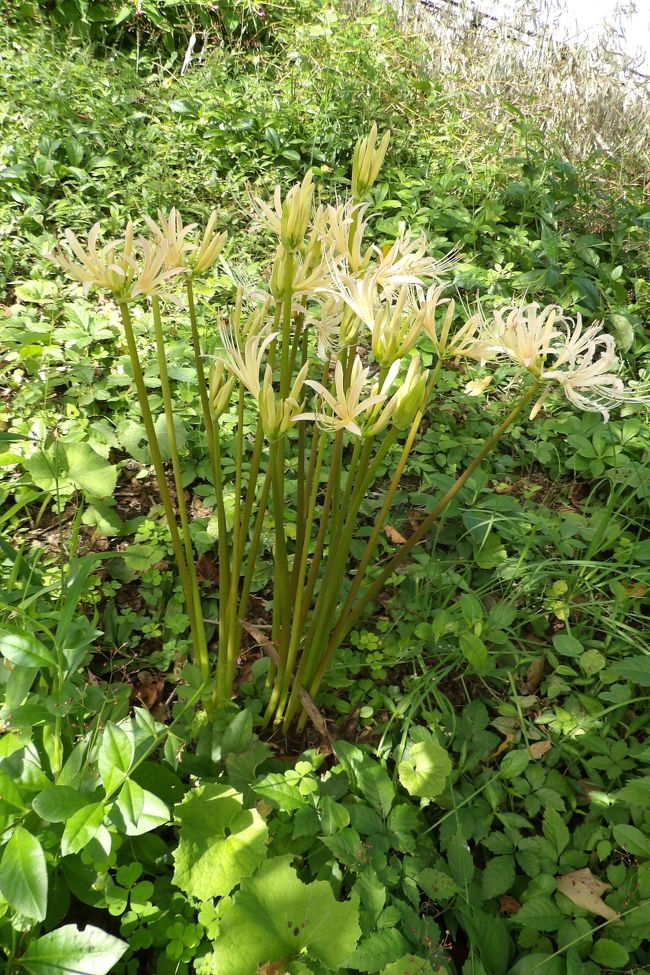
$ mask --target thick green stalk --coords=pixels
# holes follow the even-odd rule
[[[535,382],[531,387],[519,400],[491,437],[486,442],[475,458],[452,486],[434,507],[417,529],[388,562],[379,576],[362,597],[339,621],[331,637],[326,651],[308,690],[312,696],[316,693],[334,652],[366,607],[382,590],[388,579],[406,559],[414,547],[427,535],[434,524],[460,490],[502,438],[505,433],[522,411],[538,394],[539,384]]]
[[[208,449],[216,492],[220,491],[221,486],[218,482],[218,472],[216,467],[214,426],[209,402],[208,389],[202,358],[200,340],[197,321],[192,279],[188,276],[186,280],[186,289],[191,329],[192,343],[195,361],[201,406],[208,444]]]
[[[400,484],[402,475],[420,426],[425,409],[436,383],[444,360],[439,359],[430,376],[423,398],[422,403],[413,420],[406,440],[403,446],[401,454],[385,496],[381,511],[377,517],[360,562],[356,570],[352,586],[341,612],[341,617],[345,617],[350,609],[364,578],[365,573],[376,548],[380,536],[391,508],[394,496]]]
[[[139,358],[128,306],[121,302],[119,306],[139,402],[162,503],[171,538],[172,547],[183,589],[193,642],[195,648],[200,645],[200,640],[198,623],[203,630],[203,619],[196,621],[190,577],[177,527],[176,518],[168,487],[154,423],[149,406],[148,396]]]
[[[153,296],[152,306],[159,375],[175,486],[184,548],[191,588],[195,619],[200,642],[197,651],[197,658],[203,679],[207,679],[209,672],[208,652],[204,626],[200,592],[196,573],[194,555],[185,500],[181,466],[175,432],[173,409],[166,358],[159,297]]]
[[[275,543],[274,560],[274,586],[272,632],[272,641],[278,653],[279,663],[278,670],[272,686],[271,695],[264,717],[265,722],[269,720],[277,705],[286,667],[287,657],[286,635],[288,624],[289,596],[289,577],[285,530],[284,525],[284,453],[279,442],[271,445],[270,463],[272,472],[272,493]]]
[[[295,581],[293,596],[293,612],[290,624],[290,635],[285,666],[283,675],[277,675],[281,681],[281,690],[276,712],[279,720],[284,710],[302,632],[300,625],[300,614],[303,584],[304,582],[318,490],[325,443],[325,437],[321,435],[306,517],[301,551],[297,549],[294,557],[299,566]],[[297,558],[300,551],[300,559]]]

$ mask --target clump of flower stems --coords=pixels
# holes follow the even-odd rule
[[[213,267],[227,241],[213,213],[203,233],[184,224],[176,211],[146,221],[150,236],[136,238],[130,223],[123,239],[97,247],[99,226],[92,227],[85,248],[69,230],[65,236],[76,262],[60,250],[54,258],[83,287],[109,290],[119,307],[135,385],[190,622],[194,658],[205,680],[214,679],[213,702],[218,705],[231,700],[265,519],[272,517],[274,565],[271,634],[278,662],[270,664],[265,720],[285,729],[306,719],[299,691],[315,696],[335,653],[358,618],[419,542],[425,539],[450,502],[528,404],[536,415],[553,385],[578,407],[607,413],[607,405],[631,397],[613,371],[617,364],[611,338],[596,324],[585,330],[554,305],[540,311],[536,305],[505,309],[486,319],[480,311],[456,326],[454,301],[445,296],[442,278],[451,261],[430,258],[425,240],[407,233],[383,249],[367,241],[367,200],[388,147],[388,134],[379,143],[375,126],[354,150],[351,198],[337,206],[316,205],[311,172],[283,198],[278,187],[271,207],[258,200],[259,214],[278,239],[266,290],[244,297],[241,289],[226,320],[218,319],[204,349],[196,315],[194,281]],[[403,473],[445,361],[460,356],[481,364],[510,361],[526,384],[520,396],[454,485],[438,500],[409,539],[377,570],[374,558]],[[219,580],[218,644],[214,666],[209,652],[184,487],[182,460],[176,440],[163,315],[167,301],[183,302],[188,315],[200,407],[215,494]],[[170,489],[145,381],[131,307],[137,301],[151,302],[153,332],[175,496]],[[383,491],[383,501],[360,556],[350,554],[363,518],[362,504],[369,491]],[[224,483],[222,417],[234,412],[234,485]],[[484,391],[490,376],[468,383],[468,395]],[[226,512],[225,488],[234,488],[234,510]],[[254,435],[244,433],[252,405],[256,419]],[[287,508],[295,509],[295,532],[288,532]]]

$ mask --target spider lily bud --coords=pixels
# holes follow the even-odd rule
[[[285,436],[302,406],[298,398],[303,385],[308,373],[309,365],[307,362],[302,368],[298,374],[287,399],[276,398],[273,386],[273,375],[271,367],[267,363],[258,402],[263,431],[269,441],[275,441]]]
[[[286,251],[282,243],[278,248],[273,265],[270,278],[269,289],[273,297],[279,302],[283,299],[285,287],[285,277]]]
[[[286,251],[293,253],[303,245],[312,210],[313,190],[313,175],[310,169],[303,180],[302,184],[293,186],[289,191],[282,205],[280,228],[280,239]]]
[[[353,156],[352,175],[352,192],[355,200],[360,201],[365,197],[374,184],[384,159],[390,139],[390,131],[385,133],[378,147],[377,143],[377,127],[374,123],[368,136],[359,140],[356,145]]]
[[[230,400],[235,381],[234,375],[226,379],[225,369],[226,371],[225,363],[221,360],[217,360],[214,364],[211,371],[209,385],[209,399],[212,418],[216,421],[224,413]]]
[[[411,360],[405,379],[393,398],[395,402],[393,417],[393,424],[398,430],[403,431],[409,428],[415,416],[422,403],[428,379],[428,372],[420,372],[420,358],[416,354]]]

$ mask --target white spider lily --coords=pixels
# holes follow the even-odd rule
[[[193,276],[198,276],[204,273],[214,265],[227,240],[227,232],[215,233],[215,229],[217,218],[217,210],[211,213],[200,243],[196,244],[196,249],[190,253],[190,265]]]
[[[305,363],[299,372],[287,397],[283,399],[276,397],[273,387],[273,376],[271,367],[267,364],[258,403],[264,433],[269,441],[274,441],[284,436],[298,417],[298,412],[302,406],[299,397],[309,370],[309,364]]]
[[[371,245],[364,252],[362,248],[363,239],[367,226],[365,215],[368,205],[356,203],[352,200],[338,206],[319,207],[314,216],[312,231],[313,238],[318,245],[327,255],[330,263],[344,262],[350,271],[356,274],[365,270],[370,262],[374,249]]]
[[[463,354],[469,357],[485,360],[507,358],[537,375],[545,359],[553,350],[555,340],[562,336],[556,325],[565,321],[562,308],[556,305],[550,305],[539,310],[538,303],[530,303],[525,306],[511,306],[493,311],[493,320],[485,328],[479,331],[475,345],[467,349]]]
[[[453,253],[440,260],[429,257],[426,253],[427,243],[424,237],[415,238],[409,232],[396,240],[388,249],[378,250],[379,258],[374,272],[377,285],[389,292],[406,284],[421,285],[424,279],[437,279],[454,264],[455,258]]]
[[[250,335],[246,340],[243,356],[236,335],[231,328],[225,328],[220,325],[219,330],[226,356],[222,360],[230,372],[237,377],[242,384],[255,399],[259,401],[261,388],[260,383],[260,371],[266,349],[277,336],[277,331],[264,336],[260,333]]]
[[[321,429],[328,431],[346,430],[356,436],[362,437],[362,429],[355,420],[366,412],[387,399],[388,392],[371,393],[365,400],[361,399],[364,387],[367,382],[370,372],[370,368],[364,368],[360,358],[356,356],[352,367],[349,385],[346,390],[345,385],[343,365],[339,360],[336,364],[334,380],[335,396],[319,382],[307,379],[304,383],[314,390],[331,413],[321,411],[304,413],[294,417],[294,420],[314,420]]]
[[[59,252],[52,255],[57,264],[71,277],[81,283],[86,294],[93,287],[110,291],[118,302],[127,303],[142,297],[163,294],[165,280],[178,273],[177,269],[165,270],[166,245],[154,246],[149,242],[141,239],[134,240],[132,222],[128,222],[123,240],[107,242],[101,249],[96,248],[101,225],[97,222],[90,230],[85,250],[75,235],[68,229],[64,233],[68,245],[78,260],[78,264]]]
[[[194,248],[192,241],[188,239],[196,228],[196,224],[183,225],[182,219],[176,208],[172,208],[166,218],[161,210],[157,210],[158,223],[146,215],[145,221],[154,238],[156,246],[166,245],[165,258],[165,268],[186,268],[186,254]]]
[[[280,187],[275,188],[272,208],[261,199],[256,200],[259,211],[268,224],[280,239],[286,250],[293,253],[303,244],[307,228],[312,211],[313,189],[313,172],[309,170],[301,183],[291,187],[283,202]]]
[[[377,145],[377,138],[378,132],[377,127],[374,122],[368,137],[358,140],[353,153],[352,178],[352,193],[356,201],[362,200],[373,186],[385,157],[390,138],[390,131],[385,133],[379,145]]]
[[[325,362],[329,360],[332,354],[338,352],[340,345],[338,339],[344,312],[344,302],[336,296],[328,296],[320,307],[320,314],[306,317],[304,323],[305,328],[314,327],[317,333],[317,352],[318,358]]]
[[[370,326],[371,336],[371,348],[377,362],[386,368],[405,356],[413,349],[421,335],[422,328],[417,309],[414,305],[414,295],[409,285],[403,285],[394,301],[383,303],[377,310]]]

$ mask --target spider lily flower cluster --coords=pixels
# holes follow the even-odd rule
[[[238,292],[229,313],[198,323],[193,282],[212,268],[228,243],[214,212],[202,233],[195,224],[185,225],[176,209],[146,221],[148,236],[136,237],[130,223],[122,240],[99,244],[99,225],[92,227],[85,246],[66,230],[67,252],[59,250],[54,259],[86,292],[92,288],[109,291],[119,305],[135,383],[188,611],[195,658],[218,703],[229,701],[235,686],[242,635],[270,515],[273,521],[273,565],[271,639],[277,655],[269,666],[267,719],[287,727],[296,718],[303,722],[301,691],[315,695],[336,650],[362,612],[523,409],[532,404],[533,417],[553,389],[561,390],[574,406],[607,414],[611,404],[633,399],[618,376],[614,341],[600,326],[570,320],[559,307],[530,304],[465,316],[460,325],[443,279],[454,257],[432,258],[425,239],[407,232],[382,248],[369,239],[369,195],[389,145],[374,128],[354,149],[351,198],[336,205],[315,205],[312,172],[284,195],[277,187],[271,206],[258,200],[258,215],[276,239],[267,286]],[[411,449],[445,361],[462,357],[485,368],[509,362],[526,382],[525,390],[473,461],[371,583],[367,578]],[[197,379],[198,399],[214,490],[219,570],[216,668],[210,656],[185,493],[186,480],[174,433],[174,403],[169,382],[162,316],[167,299],[178,303],[184,290]],[[173,500],[141,365],[142,348],[129,310],[134,301],[151,301],[153,329],[175,489]],[[355,546],[365,498],[388,461],[392,470],[378,517],[360,557]],[[224,484],[222,457],[226,443],[234,455],[233,485]],[[466,384],[467,395],[480,395],[492,381],[491,372]],[[293,532],[287,532],[287,508],[294,506]],[[226,493],[235,503],[226,513]],[[252,417],[255,434],[246,435]]]

